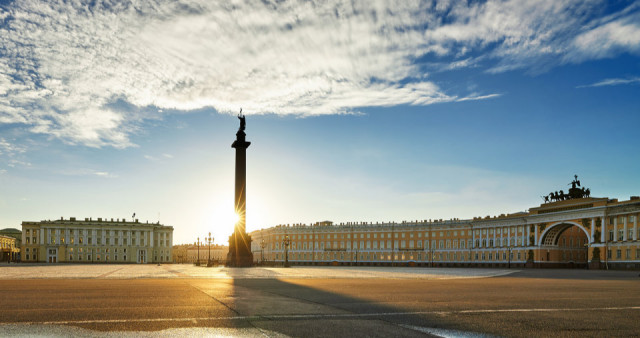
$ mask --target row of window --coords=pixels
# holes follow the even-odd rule
[[[289,239],[293,241],[298,240],[317,239],[321,240],[332,239],[351,239],[351,233],[347,233],[345,234],[319,234],[312,235],[302,234],[297,234],[289,235]],[[424,238],[440,236],[441,237],[457,237],[458,235],[463,236],[465,235],[465,230],[451,230],[447,231],[419,232],[415,234],[416,238],[426,237]],[[415,232],[397,232],[393,233],[390,232],[386,233],[380,233],[380,238],[414,238],[414,233]],[[516,233],[516,227],[510,228],[499,228],[495,229],[495,234],[499,235],[503,234],[508,235]],[[354,239],[373,238],[378,238],[378,233],[357,233],[352,235]],[[475,234],[478,235],[494,234],[494,229],[484,229],[480,230],[475,230]],[[275,235],[275,241],[279,241],[284,239],[286,235]],[[517,231],[522,234],[524,231],[524,227],[517,227]],[[466,236],[472,236],[471,230],[466,230]]]
[[[437,240],[412,241],[414,240],[406,241],[391,240],[369,241],[353,241],[353,249],[405,249],[427,249],[431,248],[436,249],[464,249],[472,246],[472,239],[461,239],[459,240]],[[289,249],[293,251],[300,250],[309,250],[316,249],[320,250],[331,249],[344,249],[351,250],[352,241],[336,241],[328,242],[293,242],[289,244]],[[498,239],[483,240],[477,239],[475,243],[476,248],[498,247],[517,246],[526,245],[524,236]],[[286,245],[283,243],[276,242],[271,244],[271,249],[277,250],[284,249]]]
[[[623,259],[622,252],[624,251],[621,249],[616,249],[615,252],[615,259]],[[625,255],[624,259],[632,259],[631,254],[632,254],[632,250],[630,249],[626,249],[625,251],[624,249]],[[613,259],[612,255],[613,251],[612,249],[608,249],[607,252],[607,258],[609,259]],[[640,258],[640,249],[636,249],[635,252],[635,257],[636,259]]]
[[[624,224],[625,218],[627,219],[627,223],[631,223],[635,222],[635,216],[633,215],[629,215],[631,216],[617,216],[617,218],[614,216],[609,218],[609,224],[612,225],[617,221],[617,224]]]
[[[614,230],[610,230],[609,233],[609,241],[617,241],[632,240],[634,237],[634,229],[628,229],[627,235],[628,235],[627,239],[624,238],[624,233],[625,235],[624,229],[619,229],[617,238],[618,239],[614,238]]]
[[[320,261],[324,260],[355,261],[421,261],[428,262],[432,261],[436,262],[449,261],[470,261],[471,255],[467,252],[437,252],[432,254],[419,252],[417,253],[360,253],[357,255],[352,255],[342,252],[334,252],[332,253],[316,253],[315,255],[310,253],[292,253],[288,255],[288,259],[294,261],[298,260],[305,261],[309,261],[314,259]],[[509,258],[507,252],[483,252],[474,254],[474,260],[489,261],[494,261],[521,260],[524,255],[521,251],[511,253]],[[275,253],[275,259],[278,260],[284,259],[285,254],[279,253]]]
[[[148,244],[148,240],[146,235],[138,236],[141,234],[137,231],[123,231],[107,230],[104,239],[101,235],[102,233],[98,230],[97,240],[95,244],[112,245],[139,245],[143,246]],[[96,233],[88,230],[86,236],[81,228],[78,231],[77,244],[73,228],[69,232],[69,244],[74,245],[93,245],[93,237],[86,237]],[[67,236],[59,230],[54,231],[50,230],[47,244],[58,244],[65,245]],[[25,229],[25,238],[26,244],[38,244],[37,239],[37,230]],[[162,232],[157,234],[161,239],[154,239],[154,246],[171,246],[167,233]],[[30,237],[30,231],[34,235]]]

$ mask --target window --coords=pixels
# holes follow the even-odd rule
[[[614,241],[614,234],[613,230],[610,230],[609,233],[609,241]]]
[[[622,254],[620,249],[616,250],[616,257],[617,259],[621,259],[622,258]]]
[[[610,249],[608,250],[607,251],[607,258],[610,259],[612,258],[612,250]]]
[[[620,230],[618,230],[618,241],[623,241],[624,239],[624,229]]]

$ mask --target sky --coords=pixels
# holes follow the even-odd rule
[[[593,196],[626,199],[640,194],[640,1],[547,0],[529,1],[211,1],[207,0],[147,1],[0,1],[0,6],[0,228],[19,227],[21,222],[74,217],[132,218],[174,226],[174,243],[192,243],[211,232],[217,243],[226,244],[233,229],[234,149],[230,148],[239,125],[236,116],[241,108],[246,115],[247,151],[247,231],[279,225],[330,220],[339,223],[464,218],[525,211],[542,203],[542,195],[565,189],[576,174]]]

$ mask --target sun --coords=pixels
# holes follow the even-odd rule
[[[240,218],[238,214],[235,211],[232,205],[226,205],[214,209],[209,216],[209,227],[213,237],[215,237],[215,243],[222,244],[226,243],[228,238],[233,232],[237,223],[239,222]]]

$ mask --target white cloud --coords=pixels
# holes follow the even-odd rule
[[[118,176],[113,174],[112,173],[100,171],[96,171],[92,173],[96,176],[107,178],[115,178]]]
[[[5,154],[9,157],[12,157],[17,154],[24,153],[27,149],[23,146],[14,144],[10,142],[4,138],[0,137],[0,155]]]
[[[623,51],[635,52],[636,53],[640,52],[640,13],[634,13],[615,20],[586,31],[575,37],[572,43],[572,49],[564,58],[573,61],[582,61],[588,59],[607,58],[617,54]]]
[[[427,57],[432,64],[442,64],[445,71],[479,66],[481,59],[494,72],[538,65],[542,58],[564,56],[566,62],[603,57],[622,51],[637,52],[637,17],[631,5],[620,15],[596,22],[591,19],[603,2],[570,0],[460,2],[358,1],[348,3],[336,0],[275,2],[263,1],[104,1],[91,5],[27,0],[12,2],[0,10],[0,124],[28,124],[32,132],[52,135],[72,144],[123,147],[132,146],[129,137],[145,119],[159,117],[159,111],[170,109],[185,110],[212,107],[221,112],[235,113],[241,107],[249,114],[267,113],[305,115],[350,113],[364,106],[420,105],[497,97],[498,93],[481,95],[449,92],[423,74],[417,60]],[[130,105],[134,109],[122,109],[120,103]],[[609,44],[602,44],[603,39],[612,39]]]
[[[6,169],[0,169],[0,175],[4,174],[8,171]]]
[[[629,78],[617,78],[605,79],[592,84],[586,85],[577,86],[576,88],[598,87],[605,86],[623,85],[630,84],[639,84],[640,82],[640,77],[633,77]]]
[[[458,102],[470,101],[477,100],[482,100],[500,97],[503,94],[492,94],[484,95],[472,94],[469,96],[465,97],[455,100]]]

